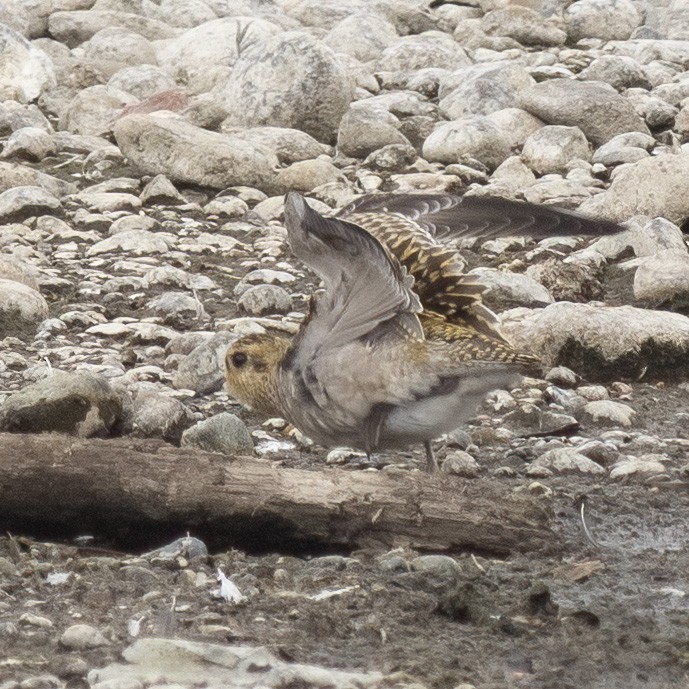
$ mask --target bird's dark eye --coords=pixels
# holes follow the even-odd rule
[[[232,365],[236,368],[240,368],[245,365],[248,360],[247,354],[243,352],[237,352],[231,355],[231,361]]]

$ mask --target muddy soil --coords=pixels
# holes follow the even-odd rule
[[[552,493],[556,523],[566,542],[566,554],[530,553],[497,560],[488,553],[451,553],[456,566],[446,560],[417,560],[418,553],[366,551],[339,554],[215,552],[208,559],[165,562],[114,549],[112,544],[43,543],[17,534],[0,538],[0,636],[1,642],[0,682],[49,672],[68,680],[67,687],[85,686],[82,671],[115,661],[131,640],[131,620],[141,620],[139,635],[159,635],[210,641],[265,645],[286,659],[332,667],[402,673],[425,686],[446,689],[468,682],[479,689],[511,687],[542,689],[577,687],[616,689],[675,689],[689,683],[689,547],[689,492],[685,481],[670,480],[616,486],[574,477],[545,478],[537,484],[517,476],[499,475],[491,480],[511,482],[515,489]],[[646,423],[661,436],[677,426],[672,411],[687,401],[684,389],[648,386],[635,389],[637,403],[647,400]],[[85,651],[66,651],[57,642],[63,629],[78,622],[94,625],[111,641],[108,646]],[[235,607],[214,596],[216,568],[221,568],[248,598]],[[479,458],[487,473],[505,464],[505,454],[492,451]],[[578,510],[580,496],[586,496],[586,523],[597,546],[584,537]],[[328,471],[315,453],[303,454],[301,464]],[[323,591],[337,592],[321,600],[312,598]],[[70,574],[55,583],[54,573]],[[674,447],[682,455],[684,442]],[[32,614],[49,622],[36,622]]]

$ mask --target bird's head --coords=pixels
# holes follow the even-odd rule
[[[277,397],[277,378],[279,366],[290,344],[290,338],[273,334],[253,334],[242,337],[230,345],[225,358],[227,387],[231,395],[243,404],[253,409],[256,413],[270,417],[282,416]]]

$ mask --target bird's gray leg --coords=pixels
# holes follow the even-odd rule
[[[431,444],[431,442],[427,440],[428,441],[424,441],[424,447],[426,452],[427,464],[426,469],[428,473],[436,473],[439,469],[438,464],[433,451]]]

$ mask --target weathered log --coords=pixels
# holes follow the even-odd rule
[[[407,545],[424,550],[472,550],[504,554],[514,551],[559,548],[559,539],[550,527],[550,508],[533,496],[513,495],[502,482],[479,479],[469,481],[447,475],[429,476],[415,472],[356,472],[333,469],[310,471],[282,468],[268,461],[249,458],[228,459],[224,456],[192,449],[179,449],[163,443],[127,439],[83,440],[61,435],[0,434],[0,528],[38,535],[70,535],[94,533],[134,547],[146,547],[164,537],[182,535],[187,531],[209,540],[216,547],[236,546],[255,551],[335,548],[352,549],[378,543],[388,547]]]

